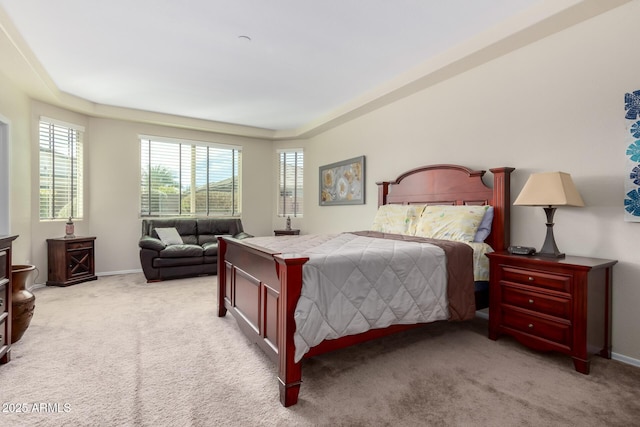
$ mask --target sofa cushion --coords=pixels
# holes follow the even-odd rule
[[[239,218],[197,218],[197,225],[198,235],[202,236],[205,235],[233,235],[243,231],[241,221]]]
[[[170,245],[161,251],[160,250],[159,256],[162,258],[169,258],[192,257],[203,257],[203,249],[200,245],[186,244],[182,244],[180,245]]]
[[[198,236],[196,235],[181,235],[181,237],[183,241],[183,243],[193,245],[199,245],[198,238]]]
[[[218,252],[218,242],[216,241],[217,242],[212,242],[204,243],[202,246],[204,251],[204,255],[207,256],[217,256]]]
[[[209,243],[217,241],[217,236],[215,235],[199,235],[198,238],[198,244],[202,245],[203,246],[207,243]]]

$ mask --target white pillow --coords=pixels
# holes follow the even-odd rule
[[[478,229],[479,225],[483,218],[488,206],[470,206],[464,205],[460,206],[444,205],[425,206],[425,208],[416,226],[416,236],[438,239],[453,240],[467,242],[472,242]]]
[[[160,240],[166,245],[183,244],[183,240],[175,228],[155,228],[156,233],[157,233]]]
[[[412,205],[388,204],[379,207],[373,222],[372,230],[387,233],[409,235],[414,235],[416,223],[422,212],[425,206],[423,205]]]

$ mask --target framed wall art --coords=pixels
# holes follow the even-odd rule
[[[320,206],[365,204],[365,156],[358,157],[326,165],[319,168],[319,202]]]
[[[636,90],[631,93],[625,93],[625,108],[626,112],[625,119],[627,120],[625,145],[626,147],[625,194],[624,203],[625,215],[624,220],[630,222],[640,222],[640,119],[640,90]]]

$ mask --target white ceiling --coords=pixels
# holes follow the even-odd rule
[[[297,128],[321,117],[406,71],[529,8],[540,0],[185,0],[113,0],[105,1],[69,0],[0,0],[0,4],[30,49],[59,90],[95,103],[277,130]]]
[[[0,0],[0,4],[57,87],[62,91],[96,103],[278,130],[296,128],[314,120],[435,55],[524,10],[538,0],[186,0],[113,0],[105,1],[69,0]]]

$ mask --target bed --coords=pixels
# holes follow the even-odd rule
[[[305,274],[308,280],[318,249],[296,252],[283,249],[282,243],[288,242],[283,248],[304,249],[296,240],[280,240],[280,248],[258,245],[259,239],[236,240],[230,237],[220,237],[218,252],[218,316],[223,317],[229,311],[235,318],[239,327],[250,340],[255,343],[277,364],[280,399],[283,406],[294,405],[298,400],[302,375],[300,349],[296,355],[296,342],[300,343],[299,332],[296,336],[296,308],[306,300],[302,293]],[[482,178],[486,171],[475,171],[459,165],[429,165],[405,172],[393,181],[378,182],[378,206],[392,205],[493,206],[493,219],[489,233],[484,241],[496,251],[504,250],[510,244],[510,174],[515,169],[507,167],[489,169],[493,174],[493,187],[486,186]],[[324,339],[305,348],[303,359],[425,324],[448,316],[449,320],[464,320],[470,317],[469,304],[465,303],[460,314],[451,304],[435,317],[418,314],[411,323],[377,326],[367,331]],[[410,236],[386,235],[387,239],[380,239],[385,233],[364,231],[355,233],[341,233],[338,238],[355,248],[363,242],[386,249],[404,252],[414,238]],[[473,282],[471,288],[471,312],[475,312],[476,301],[487,301],[486,295],[473,297]],[[450,275],[461,268],[446,264],[440,267]],[[449,277],[446,292],[452,302],[453,280]],[[330,262],[333,249],[325,250],[325,264]],[[299,236],[285,236],[271,239],[295,239]],[[453,254],[443,241],[443,248]],[[432,246],[419,241],[421,247]],[[475,293],[486,294],[486,289]],[[415,261],[416,256],[407,255]],[[412,280],[406,279],[410,286]],[[326,240],[320,246],[324,248]]]

